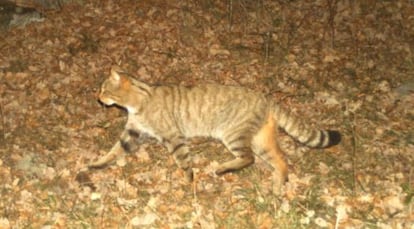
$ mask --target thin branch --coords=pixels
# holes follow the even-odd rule
[[[228,13],[229,11],[228,16],[229,25],[228,29],[230,33],[231,31],[232,26],[233,22],[233,0],[229,0],[228,3]]]
[[[334,48],[335,46],[335,24],[334,20],[337,12],[337,0],[327,0],[329,11],[329,16],[328,21],[330,29],[331,44],[331,48]]]
[[[4,142],[6,142],[5,135],[6,130],[5,119],[3,109],[3,105],[0,99],[0,111],[1,121],[2,127],[1,136],[2,142],[6,143]]]

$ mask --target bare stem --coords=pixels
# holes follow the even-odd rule
[[[1,120],[2,126],[1,137],[3,142],[7,142],[5,140],[5,134],[6,130],[5,119],[4,115],[2,102],[0,100],[0,110]]]
[[[228,8],[229,16],[228,14],[229,26],[229,32],[231,32],[232,25],[233,21],[233,0],[229,0],[228,3]]]
[[[330,30],[331,44],[331,48],[334,48],[335,46],[335,26],[334,19],[336,15],[337,11],[336,9],[337,7],[337,0],[327,0],[328,5],[329,9],[329,24]]]

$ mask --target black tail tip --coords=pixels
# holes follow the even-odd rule
[[[332,130],[328,130],[329,138],[329,145],[328,143],[327,147],[339,144],[341,141],[341,135],[339,131]]]

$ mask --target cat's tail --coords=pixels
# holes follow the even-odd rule
[[[317,130],[310,127],[305,123],[305,121],[297,117],[276,104],[274,106],[274,118],[277,122],[278,126],[282,128],[285,132],[299,142],[307,146],[314,148],[324,148],[336,145],[341,141],[341,135],[338,131],[334,130]]]

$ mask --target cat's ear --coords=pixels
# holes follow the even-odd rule
[[[118,82],[119,82],[121,77],[120,76],[118,72],[120,71],[119,67],[115,66],[114,65],[111,69],[111,73],[110,77],[113,81]]]

